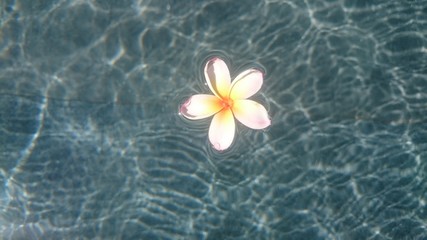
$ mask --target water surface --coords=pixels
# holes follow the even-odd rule
[[[0,0],[0,233],[2,239],[423,239],[427,238],[427,49],[427,0],[390,0],[366,1],[360,0],[218,1],[96,0],[80,1],[58,0]],[[258,98],[268,106],[274,124],[265,131],[252,131],[239,124],[236,140],[230,150],[223,153],[213,151],[207,139],[209,120],[189,123],[178,115],[179,104],[192,94],[209,92],[202,76],[203,63],[212,54],[226,57],[233,75],[250,66],[258,66],[266,71],[264,85]]]

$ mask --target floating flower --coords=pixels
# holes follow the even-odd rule
[[[246,126],[253,129],[262,129],[268,127],[271,123],[266,109],[260,104],[254,101],[247,99],[259,91],[263,82],[263,73],[255,68],[248,69],[242,72],[231,82],[230,72],[226,64],[222,59],[215,57],[208,61],[204,69],[204,73],[208,86],[214,95],[202,94],[197,94],[190,97],[180,108],[180,114],[191,120],[203,119],[214,115],[209,130],[209,139],[215,149],[221,151],[226,149],[232,144],[235,133],[235,118],[240,122]]]

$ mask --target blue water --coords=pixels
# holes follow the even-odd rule
[[[427,239],[427,0],[277,0],[216,1],[138,0],[115,1],[111,0],[73,1],[69,0],[0,0],[0,239],[376,239]],[[222,153],[214,152],[207,139],[209,120],[189,122],[178,115],[179,105],[192,94],[209,92],[202,76],[203,64],[212,54],[226,58],[233,75],[254,64],[266,71],[263,88],[256,97],[268,107],[273,125],[264,131],[250,130],[239,124],[235,142],[229,150]]]

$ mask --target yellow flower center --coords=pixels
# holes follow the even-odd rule
[[[222,99],[221,103],[223,108],[226,109],[231,109],[233,106],[233,100],[230,98],[222,98],[221,101]]]

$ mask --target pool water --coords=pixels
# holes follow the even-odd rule
[[[380,0],[376,1],[354,0],[212,0],[208,1],[146,0],[102,0],[80,1],[58,0],[0,0],[0,238],[7,239],[423,239],[427,236],[427,1]],[[209,120],[189,121],[178,114],[179,107],[190,95],[210,92],[203,76],[204,63],[211,56],[225,58],[233,77],[248,67],[256,67],[265,71],[263,88],[253,98],[267,106],[273,124],[265,130],[252,130],[238,123],[234,144],[224,152],[214,150],[208,140]]]

